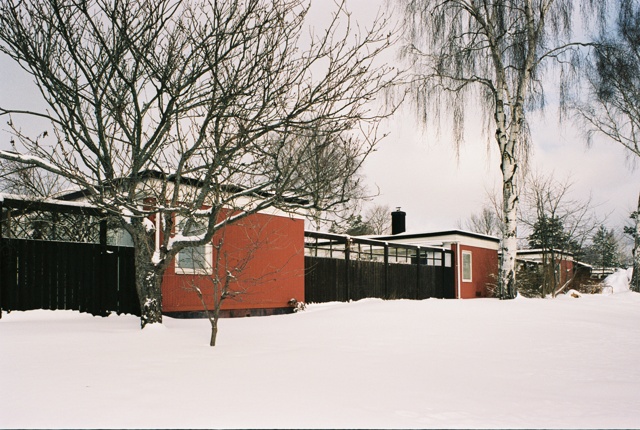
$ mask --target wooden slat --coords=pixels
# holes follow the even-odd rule
[[[0,305],[2,310],[63,309],[79,310],[97,315],[105,315],[110,311],[140,314],[135,287],[133,253],[132,248],[107,247],[103,245],[61,242],[52,242],[2,238],[0,243]]]

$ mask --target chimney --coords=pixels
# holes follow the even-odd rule
[[[400,234],[406,231],[406,223],[405,225],[406,213],[399,208],[401,207],[397,207],[396,211],[391,213],[392,221],[392,235]]]

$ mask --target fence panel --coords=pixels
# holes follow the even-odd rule
[[[318,232],[305,232],[305,300],[309,302],[320,302],[357,300],[368,297],[397,299],[455,298],[454,271],[454,256],[452,252],[441,248],[423,247],[406,244],[391,244],[373,239],[361,238]]]
[[[417,299],[417,287],[416,282],[417,271],[415,265],[407,264],[389,264],[389,293],[387,298],[392,299]]]
[[[316,302],[320,303],[334,301],[343,299],[343,292],[339,291],[340,287],[344,287],[344,282],[338,282],[337,275],[337,267],[340,263],[344,264],[343,260],[315,257],[305,257],[305,300],[308,302]],[[307,287],[310,283],[313,287],[311,289]]]
[[[418,265],[413,264],[388,264],[388,283],[385,290],[385,263],[381,262],[354,260],[349,261],[349,289],[347,290],[345,272],[347,265],[344,259],[334,259],[323,257],[305,256],[305,301],[310,302],[318,302],[358,300],[363,298],[372,297],[387,299],[424,299],[432,297],[441,298],[455,298],[455,292],[453,281],[453,269],[449,267],[433,266],[419,266],[420,274],[417,278]]]
[[[139,315],[140,311],[135,288],[133,249],[129,248],[82,243],[59,242],[1,238],[0,243],[0,310],[62,309],[77,310],[103,316],[110,311]]]
[[[130,247],[117,247],[107,247],[107,249],[113,249],[117,251],[118,260],[118,287],[116,313],[128,313],[140,316],[140,305],[135,285],[135,271],[134,248]]]

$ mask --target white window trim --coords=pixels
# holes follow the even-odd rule
[[[176,254],[174,261],[174,270],[175,274],[194,275],[213,275],[213,266],[212,262],[213,258],[213,245],[209,243],[204,245],[205,267],[195,268],[188,268],[180,267],[179,258],[181,252],[191,249],[190,247],[185,248]],[[176,216],[175,223],[176,234],[181,233],[181,231],[178,227],[184,218],[180,216]]]
[[[179,258],[180,252],[189,250],[189,247],[185,248],[176,254],[175,259],[175,274],[188,274],[209,275],[213,274],[212,262],[213,254],[213,246],[210,244],[205,244],[204,247],[205,255],[204,253],[206,267],[202,268],[190,268],[180,267]]]
[[[473,268],[472,259],[472,252],[470,251],[462,251],[462,263],[461,272],[462,281],[465,282],[472,282],[472,266]],[[465,255],[469,255],[469,277],[465,279],[465,272],[464,267]]]

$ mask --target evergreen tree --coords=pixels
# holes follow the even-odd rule
[[[348,221],[348,225],[345,234],[352,236],[356,236],[369,235],[374,233],[372,227],[367,221],[363,220],[362,215],[358,215],[353,217]]]
[[[603,268],[614,267],[619,265],[619,255],[617,239],[613,230],[608,230],[603,226],[601,226],[594,235],[592,242],[592,254],[594,259],[593,263]]]
[[[556,217],[552,216],[543,215],[534,223],[533,231],[529,237],[528,241],[531,248],[550,249],[558,249],[562,250],[566,249],[569,241],[567,236],[564,231],[563,222]]]
[[[557,272],[560,261],[564,259],[563,253],[571,253],[576,260],[582,257],[581,245],[565,230],[562,220],[555,216],[541,215],[533,226],[533,231],[528,239],[529,245],[531,248],[543,250],[542,273],[542,280],[540,288],[540,293],[543,298],[547,294],[555,295],[560,287],[560,278]]]

